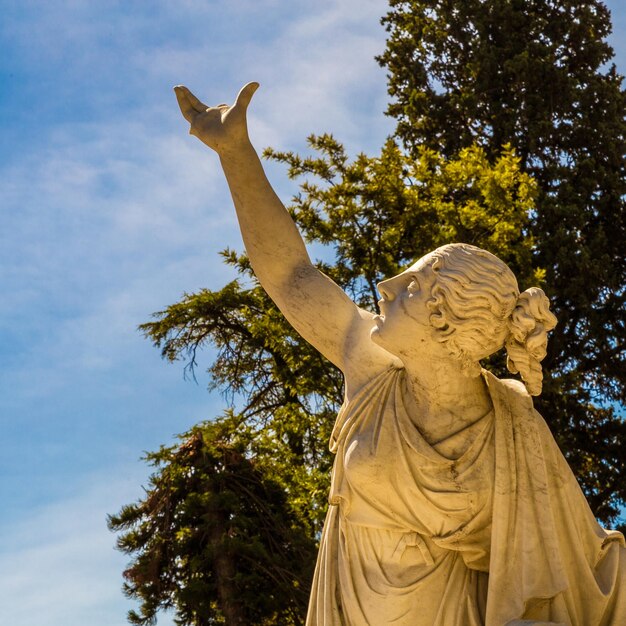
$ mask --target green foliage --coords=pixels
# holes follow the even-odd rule
[[[122,532],[118,540],[118,548],[137,557],[124,574],[126,595],[141,600],[141,610],[129,612],[129,622],[140,625],[155,624],[158,609],[176,607],[176,624],[210,625],[215,624],[280,626],[303,624],[301,617],[306,607],[316,543],[311,533],[286,498],[293,478],[250,429],[231,413],[216,421],[198,426],[182,436],[182,445],[163,448],[145,457],[155,468],[145,499],[138,503],[124,506],[119,514],[109,517],[109,528]]]
[[[410,154],[419,155],[425,146],[450,157],[473,145],[481,146],[492,161],[504,144],[512,146],[521,160],[521,168],[537,181],[538,193],[529,228],[534,240],[533,264],[546,270],[545,286],[560,324],[551,336],[545,365],[546,383],[537,407],[544,414],[600,519],[612,520],[626,499],[626,451],[620,443],[626,439],[626,426],[615,408],[626,403],[626,328],[624,324],[626,264],[623,248],[626,237],[624,202],[626,195],[626,99],[621,77],[610,63],[613,52],[605,40],[611,29],[609,12],[599,0],[390,0],[391,9],[383,21],[389,33],[387,48],[378,60],[389,72],[390,114],[398,120],[397,135]]]
[[[296,334],[255,280],[246,257],[226,249],[222,257],[239,271],[242,277],[218,291],[201,290],[168,307],[140,328],[171,362],[182,358],[193,371],[199,349],[210,343],[218,352],[209,369],[213,387],[219,388],[239,408],[214,422],[204,423],[182,436],[183,443],[147,456],[156,469],[143,501],[127,506],[110,519],[110,527],[120,533],[119,547],[134,559],[126,573],[126,594],[141,601],[141,610],[130,614],[132,624],[153,624],[159,608],[174,608],[180,626],[214,624],[302,624],[306,592],[325,512],[332,459],[327,447],[335,417],[343,399],[342,374]],[[373,311],[377,305],[376,283],[437,246],[453,241],[466,241],[491,250],[514,267],[525,283],[541,280],[541,272],[531,268],[532,238],[527,234],[528,216],[534,207],[535,183],[519,169],[519,158],[507,147],[491,166],[483,149],[471,146],[450,160],[426,148],[416,158],[408,157],[390,140],[377,158],[360,155],[350,162],[342,145],[328,134],[308,138],[314,155],[308,158],[268,150],[265,155],[289,166],[289,176],[302,181],[290,211],[308,241],[327,247],[326,261],[318,264],[362,306]]]
[[[360,306],[374,310],[378,298],[376,284],[440,245],[456,241],[467,242],[491,250],[512,265],[525,281],[532,273],[530,262],[533,242],[527,231],[528,215],[534,206],[535,182],[519,170],[519,160],[512,149],[506,145],[494,165],[490,164],[483,149],[473,146],[462,150],[457,158],[447,159],[429,148],[420,149],[415,157],[405,155],[391,139],[387,141],[378,157],[371,157],[361,154],[350,163],[342,145],[330,135],[309,136],[309,144],[320,156],[303,159],[293,154],[266,150],[265,156],[287,164],[290,178],[313,176],[321,181],[317,184],[307,180],[301,184],[300,193],[293,199],[292,214],[308,242],[318,242],[332,247],[335,257],[333,265],[322,264],[322,269],[347,291]]]

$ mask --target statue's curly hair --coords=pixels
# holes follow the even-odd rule
[[[506,346],[507,352],[507,368],[513,373],[519,373],[530,395],[540,395],[543,377],[540,362],[546,355],[547,333],[555,327],[557,320],[549,309],[549,301],[541,289],[533,287],[520,294],[516,278],[508,266],[491,253],[468,244],[450,244],[434,250],[432,268],[438,275],[426,307],[430,310],[430,321],[435,339],[445,344],[451,354],[459,359],[468,375],[477,375],[480,371],[479,361]]]

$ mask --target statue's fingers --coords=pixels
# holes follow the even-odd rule
[[[205,112],[209,107],[198,99],[187,87],[181,86],[181,87],[186,93],[188,99],[195,110],[200,113]]]
[[[258,88],[260,83],[255,82],[251,82],[242,87],[237,96],[234,106],[240,106],[245,110],[248,106],[251,100],[253,95]]]
[[[191,124],[195,118],[198,113],[193,107],[191,103],[188,98],[188,90],[180,86],[176,86],[174,89],[178,104],[182,114],[185,119]]]
[[[198,113],[206,111],[208,107],[205,105],[197,98],[184,86],[176,86],[174,89],[180,109],[187,122],[192,123]]]

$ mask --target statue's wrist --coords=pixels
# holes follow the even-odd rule
[[[234,158],[240,158],[248,153],[254,155],[255,151],[248,137],[225,143],[217,148],[217,150],[220,159],[227,160]]]

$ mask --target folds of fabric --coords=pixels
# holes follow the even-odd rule
[[[308,617],[309,626],[354,626],[392,624],[399,626],[480,626],[484,624],[491,515],[491,486],[494,463],[493,446],[493,415],[488,415],[477,427],[477,437],[460,458],[451,460],[441,455],[421,437],[405,409],[404,370],[390,369],[369,383],[340,413],[331,443],[336,459],[333,472],[329,510],[321,543]]]
[[[626,551],[621,533],[606,531],[597,523],[582,492],[543,419],[533,408],[532,401],[520,383],[510,380],[502,381],[485,372],[485,376],[496,411],[495,445],[496,462],[489,584],[486,626],[500,626],[521,618],[533,623],[559,623],[575,626],[617,626],[626,623]]]
[[[469,445],[459,458],[447,459],[424,440],[408,415],[404,371],[390,368],[371,381],[339,413],[330,448],[336,453],[328,514],[323,531],[306,626],[501,626],[517,624],[566,624],[574,626],[606,626],[626,624],[624,587],[626,553],[620,533],[607,533],[597,524],[572,474],[541,417],[533,409],[531,399],[517,382],[500,380],[484,372],[495,410],[476,425]]]

